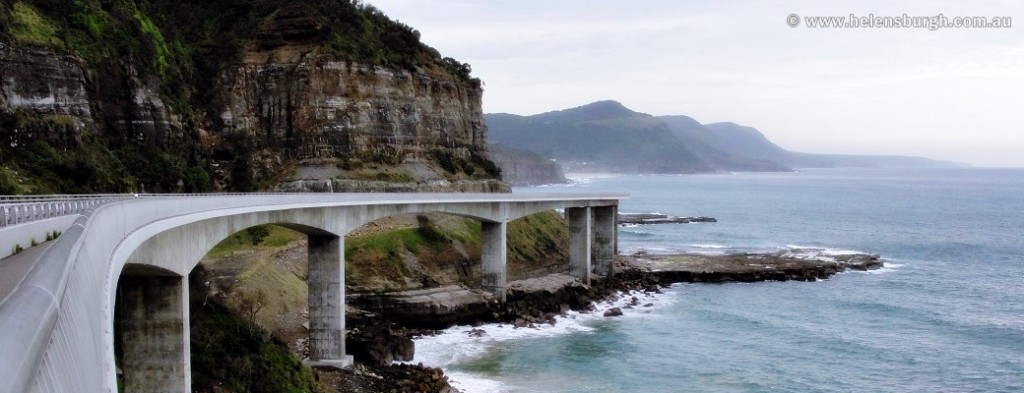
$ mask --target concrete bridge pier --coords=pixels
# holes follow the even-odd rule
[[[565,208],[565,217],[568,223],[570,234],[569,256],[570,262],[570,274],[579,278],[583,283],[590,285],[591,274],[595,273],[606,276],[612,274],[614,258],[617,252],[617,206],[604,206],[569,208]]]
[[[339,236],[309,234],[308,239],[308,267],[309,271],[308,286],[309,344],[309,358],[304,362],[311,367],[328,367],[341,369],[352,365],[353,358],[345,353],[345,305],[344,282],[345,269],[344,258],[344,238]]]
[[[188,277],[148,275],[123,275],[119,281],[118,302],[119,317],[117,327],[120,331],[118,344],[122,353],[120,367],[122,374],[125,392],[189,392],[191,388],[190,347],[188,305]]]
[[[591,274],[592,216],[590,207],[580,207],[578,208],[565,208],[565,215],[568,225],[570,234],[569,255],[569,260],[570,264],[569,273],[578,278],[585,284],[590,285]]]
[[[614,205],[610,206],[592,207],[593,217],[593,235],[592,254],[594,270],[597,274],[607,276],[612,274],[614,258],[617,253],[617,206]]]
[[[504,302],[506,298],[507,244],[507,222],[482,222],[482,258],[483,281],[481,286],[484,290],[491,291],[499,302]]]

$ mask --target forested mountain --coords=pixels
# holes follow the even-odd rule
[[[704,124],[690,117],[681,115],[656,117],[633,111],[614,101],[600,101],[583,106],[529,116],[506,114],[485,114],[491,140],[513,147],[532,151],[559,160],[570,171],[603,171],[619,173],[683,173],[737,171],[789,171],[795,168],[867,167],[920,167],[957,166],[961,164],[918,157],[896,156],[819,154],[791,152],[773,143],[757,129],[728,122]]]

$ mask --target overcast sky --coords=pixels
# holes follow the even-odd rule
[[[423,41],[446,55],[471,64],[474,75],[485,81],[484,111],[527,115],[577,106],[603,99],[617,100],[634,110],[655,115],[685,114],[703,123],[730,121],[758,128],[776,143],[790,150],[822,153],[901,154],[969,162],[979,166],[1024,166],[1024,1],[919,1],[896,5],[889,1],[734,1],[633,0],[629,1],[561,0],[492,1],[488,0],[369,0],[388,15],[421,31]],[[803,16],[893,15],[1012,16],[1012,29],[813,29],[787,26],[786,17],[793,13]]]

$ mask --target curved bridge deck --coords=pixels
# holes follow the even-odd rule
[[[85,199],[0,201],[5,223],[0,228],[0,239],[19,239],[57,230],[64,233],[37,257],[36,262],[0,307],[0,392],[26,392],[118,391],[118,365],[122,371],[125,391],[189,391],[191,387],[189,354],[188,275],[204,255],[221,240],[238,231],[260,224],[283,225],[308,235],[309,272],[310,365],[343,367],[351,362],[344,349],[344,234],[366,223],[395,214],[441,212],[477,219],[482,222],[483,287],[504,300],[507,222],[550,209],[564,209],[570,228],[570,272],[587,283],[593,271],[609,273],[616,250],[616,215],[620,194],[335,194],[131,195],[103,195],[101,201]],[[114,343],[121,345],[121,362],[115,360]]]

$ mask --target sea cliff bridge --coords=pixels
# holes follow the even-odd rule
[[[188,274],[217,243],[243,229],[262,224],[277,224],[303,233],[308,236],[309,290],[309,358],[305,361],[312,366],[344,367],[352,363],[345,350],[345,289],[344,236],[348,232],[374,220],[398,214],[440,212],[471,218],[482,222],[483,287],[500,300],[505,300],[507,222],[551,209],[563,209],[570,228],[570,273],[589,283],[591,273],[610,273],[616,249],[616,213],[621,194],[230,194],[201,195],[118,195],[22,197],[0,196],[0,264],[0,380],[0,392],[117,392],[119,371],[126,391],[156,392],[188,392],[191,388]],[[63,232],[57,240],[32,248],[54,231]],[[115,355],[115,341],[120,346],[120,355]]]

